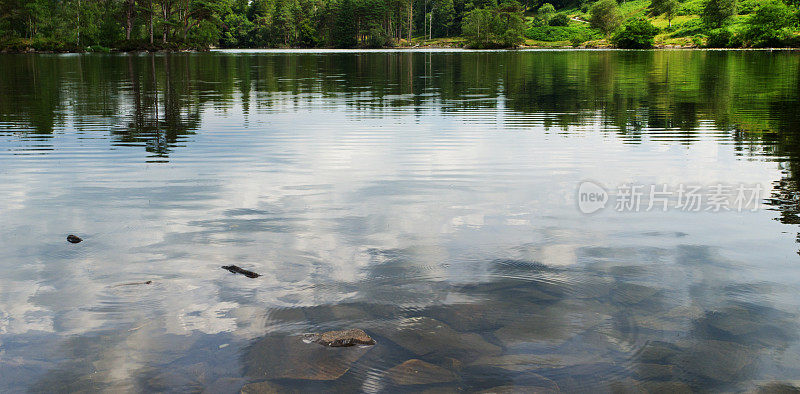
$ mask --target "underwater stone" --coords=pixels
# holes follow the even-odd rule
[[[356,346],[337,348],[332,348],[306,343],[299,336],[270,336],[257,341],[246,353],[244,357],[244,363],[246,374],[251,377],[267,379],[335,380],[347,372],[352,364],[374,347]]]
[[[451,382],[459,378],[454,372],[418,359],[411,359],[388,370],[387,375],[395,384],[402,385],[430,384]]]

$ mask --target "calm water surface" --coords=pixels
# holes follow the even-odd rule
[[[434,389],[446,392],[515,389],[522,391],[743,391],[800,380],[800,260],[798,256],[800,129],[800,54],[789,52],[703,52],[522,51],[518,52],[257,52],[150,55],[1,55],[0,65],[0,391],[211,391],[266,390],[395,392]],[[758,184],[764,189],[757,212],[686,212],[678,209],[619,212],[612,207],[618,186],[626,184]],[[330,349],[300,341],[300,333],[361,327],[378,341],[372,348]],[[592,180],[610,190],[610,207],[589,216],[579,211],[576,190],[582,180]],[[219,268],[233,263],[263,275],[253,280]],[[424,371],[410,374],[399,364],[418,358]],[[68,233],[83,236],[83,244],[66,243]]]

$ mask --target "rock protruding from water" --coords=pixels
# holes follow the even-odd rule
[[[387,371],[387,375],[396,385],[408,385],[431,384],[451,382],[459,378],[454,372],[439,366],[434,365],[418,359],[410,359],[399,365],[392,368]]]
[[[279,379],[336,380],[348,371],[351,365],[375,347],[365,346],[355,346],[339,348],[332,348],[306,343],[299,336],[269,336],[258,341],[245,353],[244,360],[246,374],[251,377],[265,379]]]
[[[319,334],[318,333],[308,334],[304,335],[306,340],[330,347],[345,347],[359,345],[375,345],[376,342],[365,332],[360,329],[347,329],[349,330],[334,331],[330,331]]]
[[[243,275],[249,278],[256,278],[260,277],[260,274],[255,273],[255,272],[243,269],[235,265],[231,265],[229,266],[224,266],[220,267],[232,273],[239,274]]]
[[[70,234],[70,235],[67,236],[67,241],[71,243],[75,244],[79,243],[83,241],[83,239],[75,235]]]

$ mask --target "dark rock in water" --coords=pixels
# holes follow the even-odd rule
[[[203,389],[203,393],[232,393],[239,392],[242,388],[246,382],[246,380],[242,378],[223,377],[218,379],[212,383],[207,385]]]
[[[241,390],[241,394],[278,394],[295,393],[299,393],[302,391],[298,390],[290,389],[284,386],[268,381],[253,383],[245,385]]]
[[[545,382],[542,386],[535,386],[527,385],[523,386],[513,385],[500,386],[478,392],[481,394],[520,394],[535,393],[539,394],[552,393],[560,393],[561,391],[557,385],[551,382],[549,383]]]
[[[746,309],[740,308],[728,308],[722,311],[714,311],[708,312],[703,320],[707,325],[716,329],[736,336],[749,334],[755,332],[766,325],[768,322],[758,316],[750,313]]]
[[[747,378],[746,374],[743,374],[745,367],[754,362],[755,355],[751,349],[738,343],[714,340],[698,341],[687,341],[686,348],[679,356],[677,366],[687,372],[721,382],[730,382]]]
[[[346,330],[325,332],[320,334],[305,334],[305,339],[325,346],[334,347],[345,347],[359,345],[373,345],[376,343],[370,336],[360,329],[350,329]]]
[[[641,389],[649,393],[660,393],[689,394],[696,392],[689,385],[684,382],[676,381],[648,381],[641,384]]]
[[[332,348],[305,343],[299,336],[271,336],[262,339],[255,343],[246,353],[244,357],[244,362],[246,374],[251,377],[265,379],[279,379],[336,380],[348,371],[351,365],[374,347],[358,346],[339,348]]]
[[[790,383],[780,382],[772,382],[767,384],[759,386],[756,393],[761,394],[796,394],[800,393],[800,388]]]
[[[416,359],[411,359],[388,370],[387,375],[395,384],[400,385],[432,384],[437,383],[444,383],[456,380],[458,377],[454,372],[438,366]]]
[[[674,377],[675,377],[676,373],[674,366],[666,364],[657,364],[637,363],[634,368],[634,372],[637,378],[648,381],[655,380],[669,380]]]
[[[71,234],[67,236],[67,240],[68,242],[76,244],[82,242],[82,238],[79,237]]]
[[[494,330],[499,328],[513,320],[518,319],[519,314],[523,312],[521,306],[508,302],[502,302],[494,300],[489,300],[478,303],[472,304],[454,304],[434,307],[426,311],[426,315],[440,321],[445,323],[452,328],[461,332]]]
[[[247,270],[241,268],[235,265],[232,265],[228,266],[222,266],[221,268],[227,270],[232,273],[241,274],[249,278],[256,278],[260,277],[260,275],[254,272]]]
[[[459,333],[448,326],[444,323],[428,317],[416,317],[404,319],[390,326],[375,328],[378,334],[388,339],[418,356],[452,357],[464,359],[473,359],[482,355],[498,355],[502,352],[501,348],[484,340],[478,333]]]
[[[656,295],[660,290],[656,288],[632,283],[619,283],[611,291],[611,298],[614,303],[626,305],[630,306],[638,304]]]
[[[678,355],[681,353],[680,348],[673,344],[668,342],[656,341],[652,341],[644,345],[644,346],[638,353],[639,362],[644,363],[668,363]]]

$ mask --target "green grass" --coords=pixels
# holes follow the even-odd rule
[[[536,26],[528,28],[525,33],[526,38],[538,41],[551,42],[565,42],[569,43],[574,40],[585,41],[601,37],[601,35],[598,31],[589,27],[588,24],[577,22],[571,22],[569,26]]]

